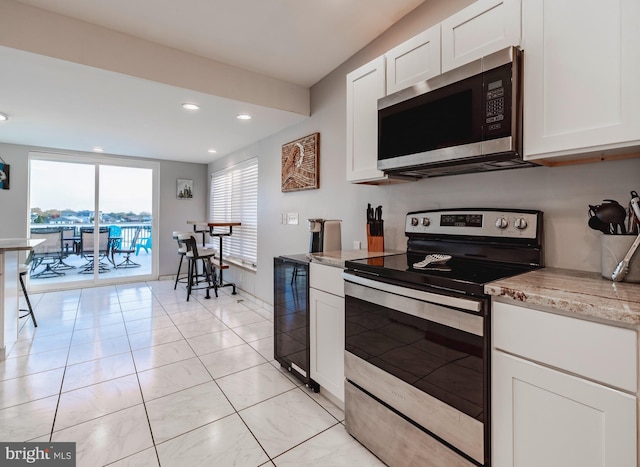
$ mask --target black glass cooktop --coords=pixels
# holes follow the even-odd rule
[[[454,257],[445,263],[431,265],[424,269],[415,269],[412,265],[424,259],[425,254],[406,253],[402,254],[350,261],[345,262],[346,269],[359,275],[375,275],[375,279],[384,278],[407,283],[406,286],[425,286],[442,288],[454,291],[479,295],[484,295],[484,284],[532,270],[535,267],[497,263]]]

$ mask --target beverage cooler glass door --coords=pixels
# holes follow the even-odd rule
[[[310,380],[309,375],[310,358],[309,347],[309,281],[309,263],[295,261],[287,258],[279,257],[274,259],[274,351],[276,360],[294,374],[302,381],[308,384]]]

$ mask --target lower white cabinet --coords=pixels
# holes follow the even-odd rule
[[[637,467],[637,336],[634,330],[622,328],[536,310],[509,303],[493,302],[492,379],[492,467]]]
[[[344,289],[341,268],[312,263],[310,265],[310,287],[309,292],[310,314],[310,377],[321,386],[321,393],[327,394],[342,407],[344,404],[344,359],[345,337],[345,308]]]
[[[493,354],[493,467],[604,467],[608,466],[625,467],[636,467],[636,398],[611,388],[563,373],[496,350]]]

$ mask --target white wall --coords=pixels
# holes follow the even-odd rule
[[[385,246],[389,249],[405,250],[404,217],[408,211],[434,208],[489,207],[538,209],[544,212],[547,266],[596,271],[600,270],[600,233],[587,228],[587,204],[596,204],[607,198],[615,199],[624,204],[628,203],[630,190],[640,191],[640,159],[556,168],[543,167],[429,179],[398,185],[377,186],[355,185],[346,182],[345,154],[346,144],[346,74],[472,2],[458,0],[452,1],[426,2],[312,88],[312,114],[308,120],[223,159],[209,165],[209,172],[253,156],[259,156],[258,255],[258,271],[254,278],[245,272],[238,276],[240,285],[266,303],[273,303],[273,257],[283,254],[305,253],[308,248],[308,234],[305,219],[314,217],[342,219],[342,249],[351,249],[354,240],[361,241],[366,248],[365,215],[367,204],[382,205],[385,221]],[[320,188],[316,190],[286,193],[280,192],[281,145],[316,131],[320,133]],[[297,212],[301,221],[298,226],[280,225],[282,212]]]
[[[173,230],[188,230],[187,221],[205,219],[208,190],[206,172],[206,165],[158,160],[160,167],[160,195],[159,232],[155,233],[153,244],[159,251],[159,272],[161,276],[175,274],[178,262],[177,245],[172,236]],[[0,190],[0,238],[23,237],[28,236],[28,155],[30,151],[62,153],[82,157],[84,153],[45,148],[6,144],[0,143],[0,155],[10,167],[10,190]],[[194,179],[194,198],[189,200],[177,200],[176,195],[176,182],[177,178]]]

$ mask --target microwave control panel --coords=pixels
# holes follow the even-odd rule
[[[510,113],[511,107],[510,103],[511,87],[511,72],[510,65],[506,65],[484,73],[483,77],[484,85],[484,108],[485,112],[484,133],[493,137],[502,136],[505,131],[510,132]]]

